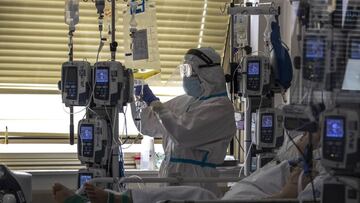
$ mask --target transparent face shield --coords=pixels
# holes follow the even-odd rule
[[[193,65],[189,63],[185,63],[187,62],[184,63],[179,65],[178,68],[179,69],[181,78],[188,77],[192,77],[190,76],[196,75],[194,71],[193,70]]]
[[[212,59],[205,54],[199,50],[195,49],[191,49],[185,54],[189,55],[193,55],[197,57],[203,62],[206,64],[201,64],[197,65],[197,68],[201,69],[202,68],[206,68],[220,65],[220,63],[214,63]],[[196,74],[194,70],[194,64],[190,62],[192,61],[186,61],[185,59],[184,63],[178,66],[180,73],[181,78],[195,76]]]

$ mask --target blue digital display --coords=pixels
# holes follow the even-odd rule
[[[92,140],[93,138],[93,127],[91,126],[81,126],[80,129],[80,136],[82,140]]]
[[[92,175],[87,175],[89,174],[83,175],[85,174],[80,174],[80,186],[81,186],[85,183],[93,178]]]
[[[350,58],[353,59],[360,59],[360,41],[352,41],[351,45],[351,49]]]
[[[343,138],[344,136],[344,120],[342,119],[326,119],[326,137],[331,138]]]
[[[306,53],[305,55],[307,59],[323,59],[324,57],[324,51],[325,43],[324,39],[316,38],[307,38],[305,46],[306,46],[305,51],[306,49]]]
[[[70,66],[72,67],[68,67],[64,70],[65,72],[65,82],[68,83],[76,83],[77,81],[77,67],[75,66]]]
[[[99,83],[107,83],[109,82],[109,78],[108,69],[106,68],[99,68],[97,69],[96,70],[96,82]]]
[[[259,75],[260,73],[260,63],[258,62],[249,62],[248,65],[248,69],[247,71],[248,75]]]
[[[271,115],[263,115],[262,118],[262,127],[265,128],[272,128],[273,126],[273,116]]]

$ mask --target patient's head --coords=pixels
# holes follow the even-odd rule
[[[309,143],[309,138],[311,134],[312,140],[313,150],[319,149],[320,145],[321,136],[321,132],[320,127],[317,132],[313,133],[303,132],[302,133],[296,132],[296,136],[292,136],[285,132],[285,136],[287,136],[283,145],[279,150],[277,156],[279,161],[290,160],[297,159],[301,154],[302,153],[304,153],[306,147]],[[293,144],[296,143],[297,147]],[[302,150],[300,154],[299,150]],[[291,140],[289,137],[291,136]]]

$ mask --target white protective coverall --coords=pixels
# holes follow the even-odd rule
[[[155,137],[162,137],[165,157],[160,169],[159,176],[164,177],[180,176],[183,177],[217,177],[218,173],[215,166],[223,163],[229,143],[234,135],[236,131],[233,106],[227,95],[223,69],[219,66],[206,67],[198,68],[198,65],[202,65],[206,63],[194,55],[185,55],[184,59],[195,64],[194,69],[200,80],[202,91],[201,97],[197,98],[187,95],[181,95],[165,103],[153,102],[150,107],[146,107],[141,114],[141,129],[143,134]],[[211,48],[200,48],[200,50],[216,63],[220,63],[220,56]],[[218,195],[220,194],[216,183],[195,183],[187,185],[199,186],[209,190]]]

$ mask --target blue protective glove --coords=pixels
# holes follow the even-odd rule
[[[159,100],[159,98],[154,95],[152,91],[146,83],[145,85],[141,86],[142,85],[135,86],[135,94],[136,96],[140,96],[142,87],[143,87],[143,91],[142,98],[146,103],[149,106],[152,102],[157,100],[158,102]]]

